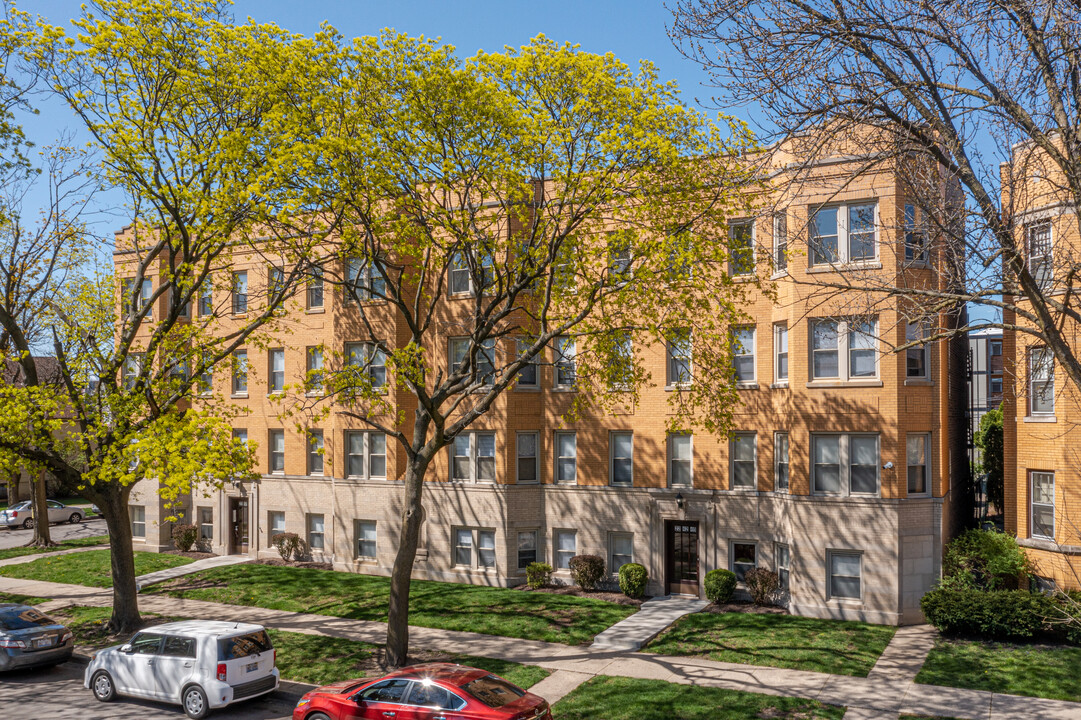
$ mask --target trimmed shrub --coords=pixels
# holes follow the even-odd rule
[[[177,524],[172,527],[171,534],[176,549],[182,552],[189,552],[198,540],[198,530],[197,526],[190,524]]]
[[[706,573],[705,578],[705,593],[707,598],[715,603],[724,603],[730,600],[734,592],[737,581],[736,575],[732,572],[726,569],[715,569]]]
[[[569,568],[573,581],[584,590],[589,591],[594,590],[605,575],[605,562],[603,558],[593,555],[576,555],[569,560]]]
[[[528,565],[526,569],[527,579],[527,585],[532,589],[537,589],[545,587],[550,584],[553,569],[550,564],[541,562],[533,562]]]
[[[621,566],[618,573],[620,590],[626,595],[631,598],[641,598],[645,593],[648,580],[648,574],[646,569],[643,565],[636,563],[628,563]]]
[[[776,594],[780,586],[779,577],[775,571],[762,568],[756,568],[745,572],[744,581],[747,586],[753,601],[757,605],[773,605]]]
[[[926,593],[921,600],[921,608],[928,622],[945,635],[975,636],[1002,641],[1030,640],[1037,637],[1062,635],[1061,628],[1054,625],[1053,620],[1058,614],[1058,605],[1050,597],[1021,590],[986,591],[966,589],[959,590],[939,588]]]
[[[975,589],[992,590],[1017,589],[1021,584],[1021,580],[1029,575],[1030,571],[1028,560],[1013,536],[994,530],[969,529],[948,544],[943,563],[943,578],[939,587],[954,590]]]
[[[277,550],[284,561],[296,560],[300,560],[307,552],[306,542],[295,533],[286,532],[276,534],[270,541]]]

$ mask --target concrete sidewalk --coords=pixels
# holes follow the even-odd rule
[[[410,627],[410,640],[414,647],[500,659],[539,666],[555,672],[533,688],[546,699],[559,699],[589,678],[602,675],[661,680],[681,684],[721,688],[780,696],[803,697],[849,708],[847,716],[853,719],[896,718],[901,713],[962,718],[969,720],[1013,720],[1024,717],[1045,720],[1076,720],[1081,717],[1081,703],[1013,696],[980,691],[916,684],[911,680],[933,642],[934,632],[925,628],[902,628],[867,678],[719,662],[700,658],[665,656],[642,652],[610,651],[431,628]],[[387,626],[381,623],[149,595],[140,597],[140,610],[173,616],[248,621],[288,631],[383,643]],[[41,607],[54,609],[62,604],[110,605],[112,596],[109,590],[0,577],[0,591],[57,599]]]
[[[596,636],[591,646],[593,650],[622,651],[636,651],[683,616],[700,610],[708,605],[709,601],[687,597],[664,596],[652,598],[641,605],[639,611],[618,622]]]
[[[145,587],[199,572],[208,569],[252,562],[254,558],[240,555],[225,555],[201,559],[189,564],[168,568],[136,577],[136,583],[137,591],[141,592]]]

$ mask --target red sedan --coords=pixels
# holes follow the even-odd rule
[[[340,682],[318,688],[303,695],[293,713],[294,720],[551,720],[548,702],[486,671],[465,666],[446,663],[431,663],[408,667],[378,679],[360,679]]]

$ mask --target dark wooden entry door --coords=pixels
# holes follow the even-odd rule
[[[249,549],[249,502],[247,498],[231,498],[230,503],[230,554],[247,554]]]
[[[699,526],[697,521],[671,521],[666,521],[666,563],[667,589],[669,594],[699,594],[699,559],[698,544]]]

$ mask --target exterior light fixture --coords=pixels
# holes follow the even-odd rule
[[[682,511],[684,508],[685,500],[681,492],[676,494],[676,501],[678,509]]]

